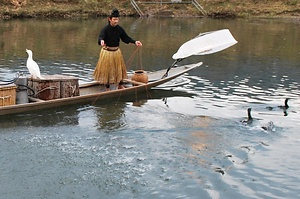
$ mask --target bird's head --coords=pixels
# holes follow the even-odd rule
[[[26,51],[27,53],[32,55],[32,51],[28,49],[26,49]]]

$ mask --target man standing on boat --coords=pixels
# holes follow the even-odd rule
[[[94,78],[102,84],[106,85],[106,89],[110,91],[110,84],[118,85],[119,90],[120,89],[124,88],[123,83],[123,79],[127,78],[127,72],[121,50],[119,48],[120,39],[127,44],[132,43],[138,46],[142,46],[142,43],[139,41],[137,41],[128,36],[124,29],[118,24],[119,20],[119,12],[117,9],[113,9],[108,19],[108,23],[101,31],[98,38],[98,44],[102,46],[100,53],[99,58],[97,65],[93,74]]]

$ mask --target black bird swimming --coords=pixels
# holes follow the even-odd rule
[[[284,104],[285,105],[276,106],[279,108],[283,110],[287,110],[289,107],[288,103],[289,99],[290,98],[286,98]],[[269,110],[271,110],[269,111],[276,109],[276,107],[272,107],[269,106],[265,108]]]
[[[253,122],[253,119],[251,115],[251,108],[248,108],[247,111],[248,116],[247,119],[243,120],[242,119],[242,123],[249,124]]]
[[[280,108],[284,110],[288,109],[289,107],[288,102],[289,98],[286,98],[284,104],[284,106],[277,106]]]

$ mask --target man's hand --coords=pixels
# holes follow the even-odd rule
[[[140,41],[136,41],[135,44],[137,46],[142,46],[142,43]]]

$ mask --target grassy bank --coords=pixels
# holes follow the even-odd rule
[[[0,0],[0,18],[59,18],[90,17],[107,16],[112,8],[118,8],[122,15],[129,16],[138,16],[138,15],[129,0]],[[295,17],[300,18],[300,0],[294,0],[229,0],[198,0],[207,13],[208,16],[213,17]],[[168,13],[175,16],[202,16],[201,12],[196,9],[192,4],[138,4],[145,14],[156,15],[160,13]],[[160,0],[150,0],[153,2],[155,1],[160,2]],[[141,0],[144,2],[149,0]],[[171,0],[163,0],[167,2]]]

